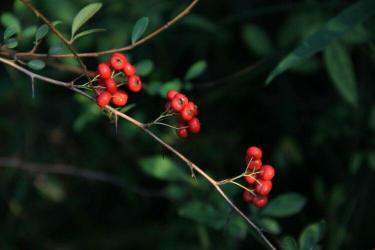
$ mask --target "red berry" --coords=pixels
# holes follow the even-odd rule
[[[178,112],[179,112],[185,107],[188,102],[188,100],[186,96],[182,94],[178,93],[178,95],[177,93],[173,99],[172,98],[171,104],[172,108]]]
[[[111,57],[110,61],[110,65],[111,65],[113,69],[118,70],[119,70],[123,69],[126,64],[127,64],[127,60],[125,56],[123,54],[119,53],[114,53]]]
[[[190,121],[195,115],[194,107],[191,107],[190,102],[181,110],[180,114],[182,119],[186,121]]]
[[[105,63],[100,63],[98,66],[97,70],[102,78],[107,79],[111,77],[111,70],[109,66]]]
[[[261,160],[255,160],[250,157],[251,156],[246,156],[245,159],[246,163],[248,167],[248,170],[252,171],[253,170],[257,170],[261,169],[262,164]]]
[[[169,90],[167,93],[167,97],[170,101],[171,100],[175,97],[175,95],[179,93],[178,91],[174,90]]]
[[[117,91],[117,85],[114,79],[110,78],[105,80],[105,85],[107,89],[111,94],[115,94]]]
[[[200,132],[201,126],[199,119],[195,117],[196,118],[193,118],[188,122],[189,130],[191,133],[198,133]]]
[[[177,126],[177,130],[176,131],[177,135],[181,138],[185,138],[189,136],[188,135],[189,133],[187,127],[186,129],[187,125],[187,124],[183,122],[179,122]]]
[[[252,203],[255,197],[253,194],[246,190],[244,190],[243,193],[243,201],[247,203]]]
[[[270,180],[274,177],[275,173],[275,172],[274,168],[270,165],[264,165],[263,167],[262,165],[260,172],[261,170],[260,177],[264,180]]]
[[[255,183],[257,179],[256,180],[256,176],[252,175],[248,175],[244,176],[245,181],[249,184],[253,184]]]
[[[128,94],[124,91],[121,90],[117,91],[114,95],[113,93],[112,102],[117,106],[124,106],[127,102],[128,98]]]
[[[261,149],[255,146],[252,146],[247,149],[246,155],[250,157],[253,157],[253,159],[260,160],[262,157],[262,153]]]
[[[190,105],[192,108],[194,112],[194,116],[197,116],[198,114],[198,109],[197,105],[193,102],[189,102],[188,105]]]
[[[272,188],[272,182],[268,180],[262,180],[258,181],[260,182],[256,187],[256,192],[261,195],[268,195],[270,192]]]
[[[256,207],[261,208],[267,205],[268,203],[268,197],[266,196],[256,196],[255,198],[254,196],[253,202]]]
[[[129,77],[128,83],[128,87],[131,91],[135,92],[139,92],[142,88],[142,83],[140,77],[136,75],[133,75]]]
[[[106,106],[110,101],[112,96],[109,92],[105,91],[103,92],[98,96],[96,101],[99,107],[102,108]]]
[[[125,75],[130,76],[135,75],[136,71],[136,69],[132,64],[128,63],[124,66],[123,70],[125,74]]]

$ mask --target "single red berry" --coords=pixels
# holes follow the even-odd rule
[[[105,91],[103,92],[98,96],[96,101],[99,107],[102,108],[106,106],[110,101],[112,96],[109,92]]]
[[[189,131],[188,133],[187,124],[184,122],[179,122],[177,126],[177,130],[176,131],[177,135],[181,138],[185,138],[188,137]]]
[[[114,95],[113,93],[112,102],[117,106],[124,106],[127,102],[128,98],[128,94],[124,91],[121,90],[117,91]]]
[[[201,125],[199,119],[195,117],[193,118],[188,122],[189,130],[192,133],[199,133],[201,129]]]
[[[115,94],[117,91],[117,85],[114,79],[110,78],[105,80],[105,85],[107,89],[111,94]]]
[[[260,160],[262,157],[262,153],[261,149],[255,146],[252,146],[247,149],[246,154],[248,156],[253,157],[253,159]]]
[[[107,79],[111,77],[111,70],[109,66],[105,63],[100,63],[98,66],[97,70],[102,78]]]
[[[167,97],[170,101],[171,100],[175,97],[175,95],[179,93],[178,91],[174,90],[169,90],[167,93]]]
[[[188,105],[191,103],[189,103],[181,110],[180,114],[182,119],[186,121],[190,121],[192,118],[193,120],[193,118],[195,114],[194,107],[192,109],[191,105]]]
[[[177,93],[173,99],[172,98],[171,104],[172,108],[178,112],[179,112],[185,107],[188,102],[188,98],[184,95],[179,93],[178,94]]]
[[[274,177],[275,173],[275,172],[274,168],[270,165],[265,165],[261,167],[260,172],[261,170],[260,177],[264,180],[270,180]]]
[[[136,69],[132,64],[128,63],[124,66],[123,70],[125,74],[125,75],[130,76],[135,75],[136,71]]]
[[[256,207],[261,208],[267,205],[268,203],[268,197],[266,196],[256,196],[255,198],[254,196],[253,202]]]
[[[198,114],[198,109],[197,105],[193,102],[189,102],[188,105],[190,105],[192,108],[194,112],[194,116],[197,116]]]
[[[244,190],[243,193],[243,201],[247,203],[252,203],[255,197],[253,194],[246,190]]]
[[[256,160],[251,158],[253,157],[247,155],[245,158],[246,165],[248,166],[248,170],[252,171],[253,170],[257,170],[261,169],[262,164],[261,160]]]
[[[123,54],[119,53],[115,53],[111,56],[110,61],[110,63],[113,69],[118,70],[119,70],[123,69],[126,64],[127,64],[127,60],[125,56]]]
[[[260,184],[259,182],[256,187],[256,192],[259,194],[265,196],[263,195],[268,195],[272,189],[272,182],[268,180],[259,180]]]
[[[248,175],[244,176],[245,181],[249,184],[250,184],[250,185],[255,183],[257,179],[256,176],[257,175]]]
[[[138,75],[133,75],[129,77],[128,82],[128,87],[131,91],[135,92],[139,92],[142,88],[142,82]]]

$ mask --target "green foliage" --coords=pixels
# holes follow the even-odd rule
[[[141,76],[142,77],[148,76],[152,72],[154,68],[154,64],[151,60],[147,59],[143,59],[145,60],[140,61],[135,64],[135,66],[137,69],[137,75]]]
[[[259,56],[264,56],[268,55],[274,51],[274,49],[271,41],[267,34],[259,27],[253,24],[246,24],[242,29],[242,35],[243,39],[250,50],[254,53]]]
[[[141,160],[140,160],[139,164],[141,165],[143,171],[147,174],[155,178],[162,180],[168,180],[173,181],[182,180],[186,180],[187,176],[187,174],[182,170],[181,166],[180,166],[170,159],[166,157],[160,156],[151,156],[153,157],[148,157]]]
[[[304,206],[306,203],[306,198],[299,194],[295,193],[286,193],[272,199],[267,207],[264,208],[261,213],[265,215],[276,217],[286,217],[291,216],[301,211]]]
[[[101,3],[91,3],[80,10],[76,15],[73,20],[71,30],[71,40],[74,40],[75,35],[78,30],[90,19],[101,9],[102,5]]]
[[[49,27],[45,24],[44,24],[40,26],[37,30],[35,34],[35,42],[37,42],[42,39],[47,35],[49,31]]]
[[[201,60],[196,62],[192,65],[190,67],[186,73],[184,79],[186,81],[190,81],[198,77],[203,74],[207,67],[207,63],[205,61]]]
[[[27,63],[28,67],[35,70],[40,70],[44,68],[45,66],[45,62],[41,60],[35,59],[36,60],[32,60]]]
[[[282,249],[285,250],[299,250],[298,245],[295,239],[289,236],[287,236],[283,238],[282,243]]]
[[[131,43],[133,44],[139,40],[142,36],[146,30],[148,26],[149,20],[149,18],[147,17],[142,17],[136,22],[133,28],[131,38]]]
[[[308,226],[304,229],[299,238],[299,242],[300,250],[304,250],[319,249],[318,243],[322,238],[324,234],[324,230],[325,224],[324,222],[318,222],[320,223],[315,223]]]

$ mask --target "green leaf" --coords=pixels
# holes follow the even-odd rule
[[[140,39],[143,34],[147,28],[149,22],[149,18],[147,17],[143,17],[139,19],[134,26],[132,31],[131,42],[133,44]]]
[[[364,159],[364,154],[361,152],[354,152],[349,161],[349,170],[351,174],[356,174],[361,166],[362,163]]]
[[[32,60],[27,63],[28,67],[30,67],[32,69],[36,70],[40,70],[44,68],[45,66],[45,62],[41,60],[35,59],[36,60]]]
[[[315,223],[308,226],[307,226],[301,234],[299,240],[300,250],[309,250],[314,249],[317,245],[317,243],[321,240],[324,233],[325,224],[322,220],[322,222]]]
[[[29,26],[22,30],[22,39],[28,39],[30,38],[35,37],[36,32],[37,30],[37,26],[33,25],[32,25],[30,26]]]
[[[11,49],[12,49],[18,46],[18,42],[15,38],[11,38],[9,39],[4,42],[5,46],[6,46]]]
[[[65,192],[61,183],[57,178],[55,178],[47,176],[40,176],[35,180],[35,185],[37,189],[42,195],[55,202],[61,202],[65,197]]]
[[[2,23],[4,27],[9,28],[7,27],[11,27],[16,30],[16,33],[20,33],[21,31],[21,26],[19,21],[18,18],[11,13],[5,13],[1,15],[1,23]]]
[[[102,28],[94,28],[96,29],[92,29],[86,30],[84,31],[79,33],[73,37],[72,42],[76,40],[81,37],[91,34],[99,32],[102,32],[106,30]]]
[[[136,107],[136,104],[134,103],[130,104],[127,104],[126,106],[119,109],[120,112],[125,113]]]
[[[280,234],[282,231],[281,227],[277,221],[273,219],[267,218],[263,218],[259,220],[259,225],[261,225],[265,231],[266,231],[273,234]]]
[[[306,198],[299,194],[295,193],[286,193],[281,195],[280,195],[273,199],[271,201],[261,212],[264,216],[265,215],[276,217],[286,217],[291,216],[297,213],[302,210],[302,209],[306,203]]]
[[[201,60],[202,61],[198,61],[191,66],[186,73],[184,79],[185,81],[189,81],[198,77],[205,71],[207,67],[207,63],[205,61]]]
[[[357,96],[357,92],[355,75],[353,65],[349,54],[346,48],[342,44],[338,43],[333,43],[324,50],[324,59],[328,73],[334,85],[343,98],[349,103],[356,106],[358,100]]]
[[[135,66],[137,69],[137,75],[142,76],[146,76],[150,74],[153,71],[154,65],[152,61],[148,59],[144,60],[143,60],[137,63]]]
[[[4,34],[3,36],[4,40],[7,40],[17,33],[17,31],[12,27],[7,27],[5,31],[4,30]]]
[[[48,50],[48,54],[58,54],[63,48],[63,46],[62,45],[59,45],[52,47]]]
[[[242,29],[242,37],[249,49],[257,55],[260,56],[265,56],[273,52],[274,48],[270,39],[268,35],[259,27],[255,25],[251,24],[246,24]]]
[[[338,15],[325,23],[325,25],[302,42],[300,46],[295,49],[282,60],[271,73],[266,80],[266,84],[268,84],[277,76],[294,65],[312,56],[326,47],[330,43],[345,34],[345,33],[363,22],[375,13],[375,1],[371,0],[361,0],[347,8]]]
[[[180,91],[182,86],[181,81],[177,79],[173,79],[175,80],[172,80],[163,84],[162,85],[159,90],[159,92],[162,97],[166,97],[167,93],[169,90],[173,90]]]
[[[298,246],[296,241],[293,237],[287,236],[282,239],[282,249],[285,250],[298,250]]]
[[[158,179],[165,180],[177,181],[178,180],[184,180],[188,179],[186,174],[182,169],[182,168],[169,158],[160,156],[154,156],[152,157],[145,158],[141,160],[140,160],[139,164],[141,165],[142,169],[145,173]]]
[[[91,3],[80,10],[76,16],[74,18],[72,25],[71,37],[73,38],[78,30],[83,25],[99,11],[102,6],[102,3]]]
[[[49,27],[45,24],[44,24],[40,26],[37,31],[35,35],[35,40],[36,42],[42,39],[46,36],[49,31]]]

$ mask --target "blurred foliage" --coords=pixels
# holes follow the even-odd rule
[[[136,96],[130,95],[130,103],[123,111],[145,123],[153,120],[163,108],[167,91],[173,89],[185,91],[199,106],[203,127],[202,134],[180,141],[170,129],[155,128],[162,139],[180,150],[215,178],[220,179],[237,175],[244,169],[243,156],[248,145],[258,145],[264,150],[265,160],[275,166],[277,171],[270,203],[265,209],[259,209],[243,204],[238,187],[224,186],[225,190],[244,211],[257,222],[270,238],[285,249],[370,249],[374,247],[372,224],[375,219],[373,198],[375,162],[375,108],[374,97],[375,35],[374,0],[350,1],[328,0],[272,1],[218,0],[201,2],[190,14],[168,30],[127,54],[145,81],[145,91]],[[201,178],[192,179],[188,168],[146,135],[130,124],[105,115],[95,104],[66,90],[36,81],[33,90],[30,79],[11,68],[0,66],[0,158],[16,157],[26,162],[71,165],[80,170],[88,169],[112,175],[126,183],[122,187],[71,176],[38,174],[17,170],[6,164],[0,166],[0,249],[262,249],[264,245],[249,226],[229,208],[210,185]],[[95,1],[34,0],[35,5],[54,22],[55,26],[72,40],[77,51],[84,52],[110,49],[130,45],[170,20],[188,5],[188,1],[147,0],[131,1],[104,0],[101,5]],[[21,2],[9,0],[2,2],[0,16],[1,45],[21,51],[28,51],[39,42],[38,52],[63,53],[68,51],[40,20],[35,17]],[[29,60],[26,65],[41,74],[68,81],[77,76],[51,67],[41,60]],[[105,56],[97,59],[84,59],[89,69],[95,69],[96,64],[109,58]],[[63,64],[77,65],[74,59],[62,59]],[[274,80],[265,88],[266,78]]]

